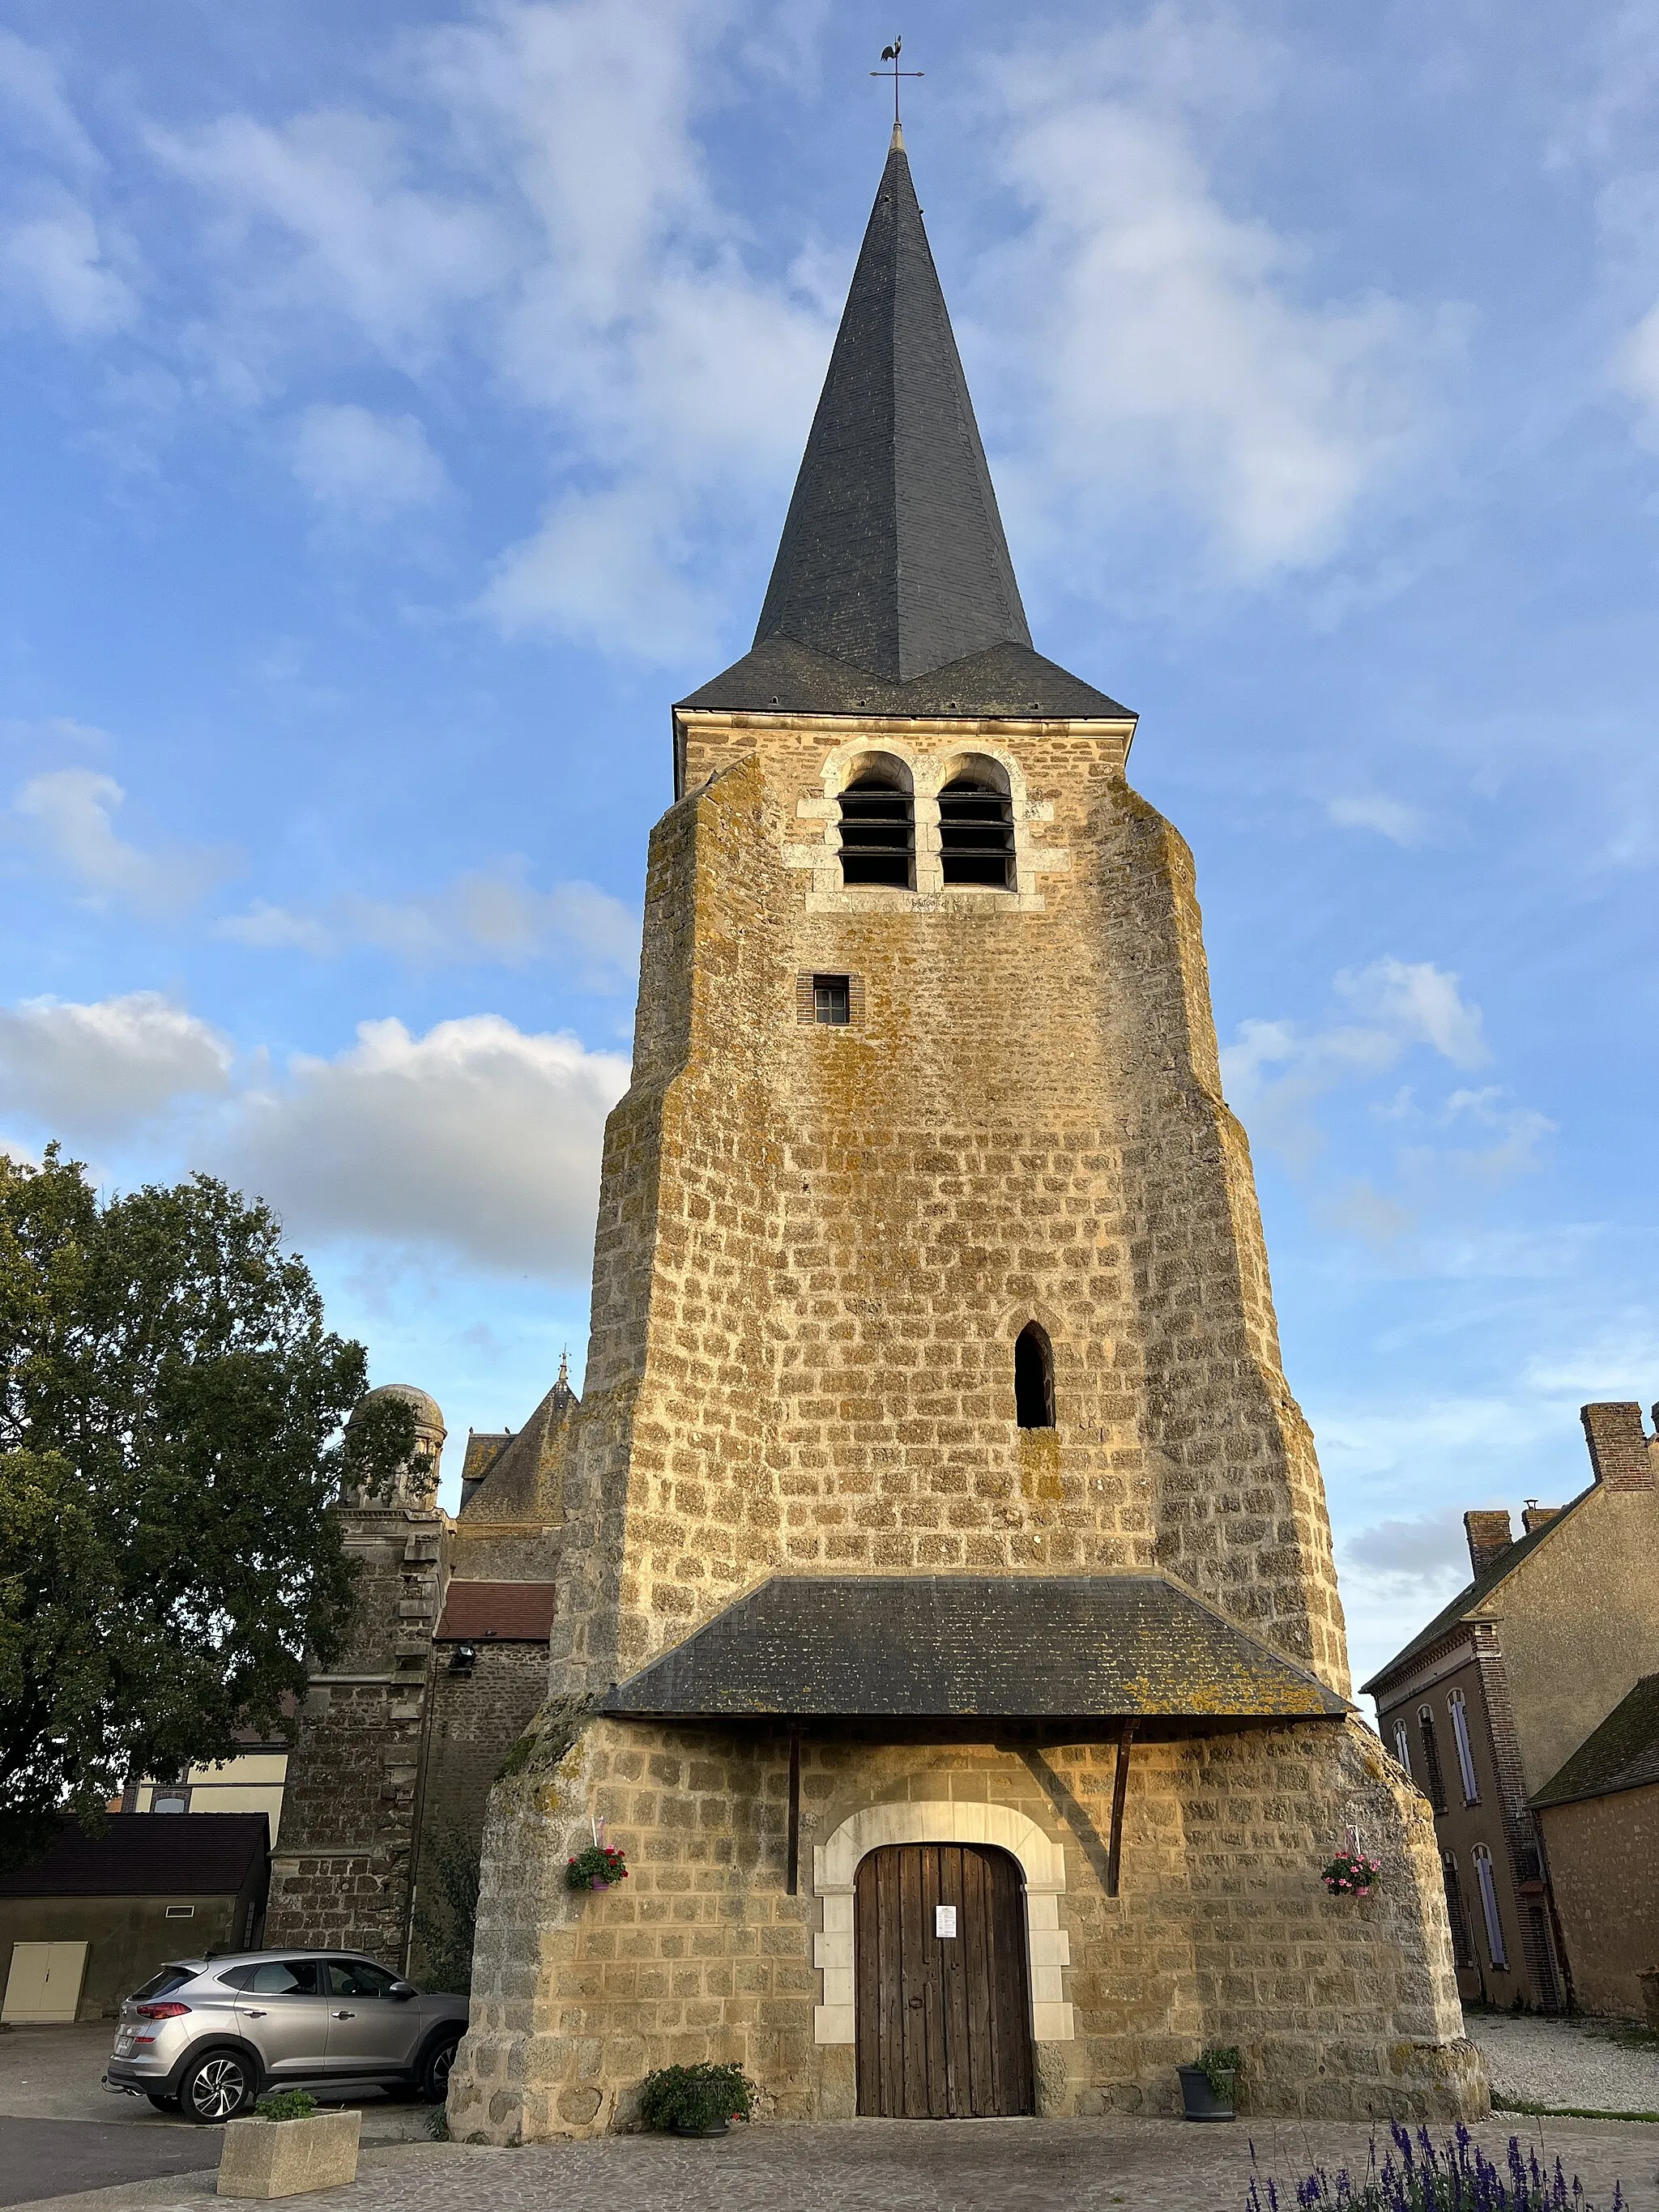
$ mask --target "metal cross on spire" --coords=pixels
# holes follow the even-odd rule
[[[921,71],[902,71],[899,65],[902,43],[902,36],[896,36],[892,43],[882,50],[882,60],[891,64],[890,73],[893,82],[895,129],[900,126],[900,78],[905,76],[920,79],[926,75]],[[869,73],[873,77],[889,75],[888,70],[879,70]]]

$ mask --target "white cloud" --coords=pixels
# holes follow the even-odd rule
[[[411,38],[404,49],[410,81],[431,102],[431,121],[418,131],[369,114],[330,112],[272,124],[236,114],[196,131],[155,133],[157,155],[207,199],[228,274],[220,313],[207,338],[226,384],[264,392],[281,381],[286,354],[323,324],[349,326],[376,353],[416,375],[456,355],[477,360],[548,425],[550,495],[540,528],[503,552],[477,607],[508,635],[542,631],[668,659],[705,641],[724,608],[715,569],[733,536],[775,517],[826,362],[831,327],[818,301],[746,270],[747,226],[711,193],[691,120],[726,9],[668,0],[570,0],[565,5],[501,3],[475,19]],[[447,156],[441,189],[411,181],[435,142]],[[563,473],[571,455],[581,459],[580,484]]]
[[[1310,298],[1304,250],[1262,221],[1226,204],[1200,151],[1213,135],[1200,119],[1226,76],[1260,63],[1229,19],[1158,7],[1130,34],[1116,32],[1001,65],[999,166],[1029,212],[1025,232],[988,260],[980,289],[994,305],[994,330],[985,337],[1022,400],[1012,502],[1048,544],[1097,542],[1103,512],[1121,533],[1127,503],[1184,507],[1220,580],[1249,584],[1328,559],[1348,538],[1366,504],[1414,465],[1436,414],[1435,385],[1457,342],[1458,318],[1373,292],[1341,299]]]
[[[1419,811],[1405,804],[1378,794],[1333,798],[1327,807],[1329,818],[1337,827],[1370,829],[1404,848],[1420,842],[1426,824]]]
[[[211,207],[214,234],[235,271],[219,343],[230,349],[252,344],[256,370],[298,315],[310,321],[320,314],[355,323],[379,350],[404,368],[418,368],[447,337],[449,316],[489,296],[508,273],[510,248],[496,215],[474,200],[420,190],[410,182],[415,152],[394,125],[364,114],[322,111],[276,125],[233,114],[195,131],[151,132],[150,148],[164,166],[199,189]]]
[[[130,324],[137,312],[137,295],[126,277],[112,264],[109,246],[91,212],[65,192],[54,195],[37,211],[0,224],[0,293],[43,315],[66,338],[89,339],[104,337]]]
[[[49,770],[27,780],[13,801],[14,826],[69,874],[94,903],[121,902],[147,913],[165,913],[189,904],[228,869],[228,856],[198,848],[167,848],[148,852],[118,837],[112,822],[126,795],[112,776],[88,768]]]
[[[1307,1034],[1287,1020],[1246,1019],[1220,1055],[1224,1087],[1255,1132],[1295,1164],[1305,1164],[1322,1142],[1309,1111],[1314,1102],[1340,1083],[1383,1074],[1413,1048],[1427,1047],[1460,1069],[1478,1066],[1488,1058],[1479,1009],[1462,1000],[1456,976],[1431,963],[1410,963],[1388,956],[1357,970],[1340,971],[1333,987],[1358,1018]]]
[[[150,1117],[188,1095],[218,1093],[227,1087],[233,1058],[228,1045],[205,1024],[156,992],[143,991],[88,1005],[41,997],[0,1011],[0,1102],[8,1109],[34,1115],[53,1133],[113,1130]]]
[[[513,857],[489,869],[465,873],[435,894],[405,902],[374,901],[356,895],[342,899],[321,914],[303,914],[258,901],[247,913],[216,922],[214,933],[260,949],[298,949],[325,957],[355,944],[376,946],[421,964],[483,960],[513,965],[538,958],[568,957],[582,985],[600,990],[630,988],[638,968],[638,915],[610,894],[582,881],[566,882],[542,893],[524,882],[524,862]]]
[[[1469,1578],[1469,1561],[1460,1510],[1443,1510],[1416,1516],[1385,1519],[1355,1532],[1340,1549],[1342,1564],[1364,1570],[1385,1585],[1421,1591],[1443,1590],[1448,1595]]]
[[[478,1015],[442,1023],[418,1038],[393,1018],[360,1024],[356,1045],[333,1060],[296,1059],[285,1085],[246,1095],[227,1147],[233,1170],[271,1198],[299,1232],[332,1239],[368,1237],[408,1248],[436,1247],[495,1269],[579,1279],[590,1266],[603,1121],[628,1081],[627,1062],[618,1055],[589,1053],[569,1035],[526,1035],[499,1016]]]
[[[11,127],[18,137],[80,169],[101,167],[101,159],[81,125],[64,91],[61,70],[49,52],[29,45],[12,31],[0,29],[0,99],[10,112]]]
[[[212,925],[212,934],[260,950],[301,950],[321,957],[334,951],[334,940],[329,931],[316,919],[293,912],[264,901],[257,901],[242,915],[222,918]]]
[[[1490,1057],[1482,1036],[1480,1010],[1462,1000],[1456,976],[1428,963],[1408,963],[1388,956],[1358,970],[1341,970],[1335,978],[1335,988],[1362,1016],[1379,1024],[1402,1045],[1426,1043],[1460,1069],[1480,1066]]]
[[[442,462],[430,447],[423,426],[413,415],[381,416],[361,406],[314,404],[301,418],[295,441],[294,467],[301,483],[333,525],[348,529],[374,528],[411,509],[431,506],[441,498],[449,483]]]

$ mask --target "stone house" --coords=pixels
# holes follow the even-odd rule
[[[1506,1511],[1473,1511],[1465,1516],[1473,1580],[1364,1686],[1376,1698],[1382,1740],[1431,1800],[1462,1993],[1468,1999],[1553,2011],[1572,2003],[1592,2008],[1591,1991],[1607,1987],[1599,1934],[1613,1895],[1596,1870],[1599,1835],[1612,1841],[1634,1805],[1604,1814],[1565,1810],[1578,1791],[1560,1784],[1644,1676],[1659,1668],[1659,1595],[1650,1565],[1659,1543],[1659,1469],[1638,1405],[1599,1403],[1582,1409],[1594,1480],[1565,1508],[1527,1506],[1518,1539]],[[1620,2011],[1641,2009],[1632,1971]],[[1606,1782],[1612,1769],[1599,1754],[1585,1767]]]
[[[560,1437],[577,1404],[563,1370],[523,1431],[470,1437],[459,1513],[453,1518],[435,1502],[446,1431],[435,1401],[410,1385],[382,1386],[410,1403],[416,1415],[417,1450],[390,1495],[348,1498],[338,1509],[346,1549],[357,1565],[357,1599],[346,1649],[330,1668],[313,1670],[288,1768],[280,1840],[273,1856],[268,1943],[337,1946],[366,1951],[404,1971],[424,1972],[423,1934],[441,1908],[439,1862],[449,1851],[477,1855],[491,1783],[545,1697],[555,1559],[562,1509],[558,1484]]]
[[[632,1083],[605,1133],[585,1394],[556,1441],[562,1502],[547,1706],[490,1804],[470,2028],[451,2081],[453,2133],[504,2142],[629,2124],[648,2069],[711,2058],[741,2063],[779,2118],[1175,2110],[1177,2062],[1237,2044],[1255,2112],[1472,2116],[1487,2108],[1479,2056],[1463,2038],[1437,1856],[1426,1803],[1353,1713],[1322,1486],[1310,1431],[1284,1378],[1246,1139],[1222,1097],[1191,854],[1125,779],[1133,714],[1034,650],[903,147],[896,129],[750,653],[674,710],[674,802],[652,836]],[[1387,1881],[1364,1903],[1326,1894],[1321,1867],[1357,1828],[1387,1862]],[[567,1887],[566,1861],[603,1820],[629,1875],[603,1897]]]
[[[1659,1673],[1641,1680],[1530,1802],[1544,1842],[1544,1856],[1578,2008],[1593,2014],[1642,2017],[1659,2027]]]

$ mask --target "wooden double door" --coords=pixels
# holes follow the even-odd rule
[[[1010,1854],[986,1845],[925,1844],[876,1849],[860,1861],[855,1879],[855,1980],[858,2110],[864,2116],[942,2118],[1024,2114],[1033,2110],[1033,2070],[1024,1902],[1020,1869]]]

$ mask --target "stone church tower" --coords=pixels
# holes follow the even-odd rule
[[[676,801],[653,834],[632,1085],[606,1132],[585,1399],[569,1426],[549,1706],[491,1806],[470,2032],[450,2089],[453,2133],[500,2142],[628,2124],[647,2069],[710,2057],[741,2063],[780,2117],[1175,2110],[1176,2066],[1212,2042],[1240,2046],[1248,2109],[1312,2114],[1477,2114],[1486,2090],[1461,2020],[1432,1827],[1425,1802],[1353,1714],[1323,1493],[1310,1434],[1284,1379],[1246,1139],[1222,1099],[1191,855],[1124,777],[1134,716],[1034,651],[901,137],[896,130],[750,653],[674,711]],[[566,1861],[602,1817],[630,1877],[603,1897],[565,1888]],[[1319,1869],[1356,1829],[1385,1871],[1369,1901],[1328,1898]]]

